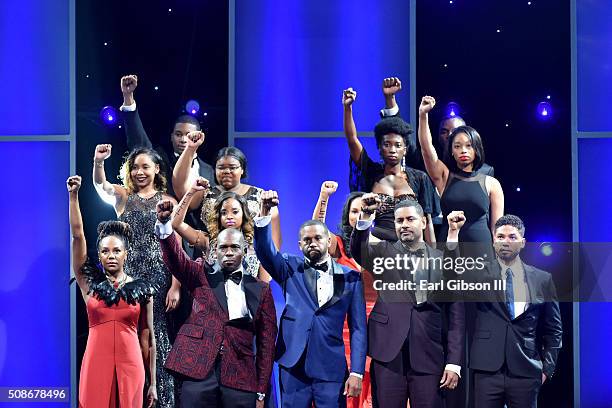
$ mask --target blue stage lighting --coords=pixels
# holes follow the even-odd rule
[[[112,106],[106,106],[101,109],[100,114],[100,118],[102,122],[106,125],[111,127],[116,125],[119,117],[119,113],[117,109]]]
[[[190,100],[186,103],[185,108],[186,112],[191,115],[197,115],[200,109],[200,107],[199,103],[195,100]]]
[[[446,109],[445,112],[447,117],[452,117],[461,116],[461,109],[459,105],[455,102],[450,102],[446,105]]]
[[[552,116],[553,110],[552,111],[552,106],[549,102],[543,101],[544,102],[540,102],[537,106],[537,113],[539,118],[543,120],[547,120],[548,119]]]

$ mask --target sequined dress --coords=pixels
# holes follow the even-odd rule
[[[171,285],[172,276],[163,263],[159,241],[155,235],[156,205],[162,198],[162,194],[159,192],[149,199],[144,199],[136,194],[129,194],[124,212],[118,219],[129,224],[132,229],[133,235],[125,268],[127,273],[135,279],[143,279],[156,285],[159,289],[153,300],[154,320],[154,326],[157,349],[156,367],[157,373],[157,388],[158,398],[157,407],[175,407],[174,377],[163,367],[171,347],[168,331],[169,327],[168,316],[165,312],[166,308],[165,302],[167,293]]]

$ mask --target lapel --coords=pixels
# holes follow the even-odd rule
[[[305,287],[310,296],[311,301],[314,302],[315,309],[318,308],[318,301],[316,291],[316,270],[307,265],[304,261],[302,264],[303,270],[302,276]]]
[[[345,278],[344,271],[332,258],[331,262],[331,266],[333,275],[333,283],[334,289],[332,298],[319,309],[324,309],[328,308],[332,306],[340,300],[344,292],[345,282]]]
[[[526,264],[521,260],[525,276],[526,283],[529,295],[529,299],[528,300],[529,304],[527,309],[531,308],[537,301],[536,288],[536,280],[534,268]]]
[[[244,274],[243,272],[243,286],[248,309],[250,313],[253,320],[255,320],[257,311],[259,307],[262,289],[262,285],[254,278],[250,275]]]
[[[223,276],[223,273],[216,263],[215,263],[207,274],[207,278],[210,286],[214,294],[223,310],[228,314],[227,296],[225,292],[225,288]]]
[[[493,291],[495,298],[505,317],[510,321],[512,320],[511,316],[506,303],[506,298],[505,291],[497,290],[499,291]],[[502,270],[498,260],[495,258],[490,264],[491,281],[497,279],[503,279],[501,274],[506,272]]]

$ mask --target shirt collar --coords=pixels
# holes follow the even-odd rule
[[[504,277],[507,270],[507,269],[511,269],[514,278],[518,275],[518,276],[522,276],[524,273],[522,264],[522,260],[520,259],[520,255],[518,255],[513,261],[510,265],[507,265],[500,260],[502,259],[497,258],[497,260],[500,266],[502,273]]]

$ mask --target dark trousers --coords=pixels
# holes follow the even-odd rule
[[[474,370],[474,379],[475,407],[478,408],[506,408],[536,408],[538,395],[541,385],[541,378],[531,378],[511,376],[504,367],[499,371],[494,373]]]
[[[219,365],[219,360],[216,361],[215,368],[208,377],[202,380],[197,380],[187,377],[182,377],[182,384],[180,390],[180,406],[183,408],[202,407],[219,408],[256,408],[257,393],[239,390],[232,388],[226,387],[220,384]]]
[[[442,375],[422,374],[413,370],[410,364],[408,344],[407,339],[400,352],[392,361],[385,363],[372,359],[370,369],[372,389],[373,406],[377,408],[406,408],[409,399],[411,408],[444,408],[443,394],[439,387]]]
[[[343,395],[344,389],[344,382],[336,382],[314,379],[306,375],[304,365],[306,351],[296,365],[290,368],[279,366],[281,395],[281,406],[284,408],[311,408],[313,403],[316,408],[329,408],[346,407],[346,396]]]

